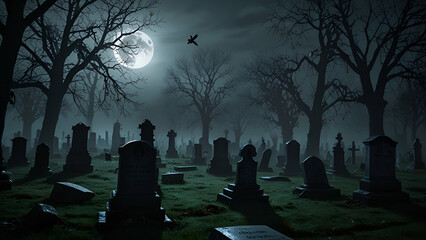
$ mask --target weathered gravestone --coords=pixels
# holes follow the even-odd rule
[[[52,173],[49,166],[49,148],[46,144],[42,143],[37,146],[35,158],[34,167],[32,167],[29,173],[29,176],[39,176],[48,175]]]
[[[422,158],[422,144],[421,144],[419,139],[417,138],[416,138],[412,145],[413,150],[414,154],[414,161],[412,169],[425,169],[425,165]]]
[[[106,152],[105,155],[105,161],[111,161],[112,159],[112,158],[111,154],[110,154]]]
[[[158,183],[158,179],[156,175],[156,150],[149,143],[142,141],[131,141],[119,148],[119,165],[117,189],[112,191],[111,198],[107,204],[107,211],[99,213],[99,224],[109,224],[145,221],[159,224],[170,223],[170,219],[165,215],[165,211],[161,206],[161,199],[156,190]]]
[[[61,221],[55,208],[49,205],[41,203],[39,203],[33,207],[23,218],[22,220],[22,224],[25,229],[28,229],[39,230],[43,228],[49,227],[53,225],[61,223]]]
[[[121,139],[120,132],[121,124],[117,121],[116,121],[113,126],[112,142],[111,145],[110,153],[113,155],[117,155],[118,153],[118,149],[121,145],[120,144]]]
[[[139,125],[138,129],[139,128],[141,132],[140,134],[141,138],[141,140],[146,142],[150,144],[154,147],[154,135],[153,131],[155,130],[155,126],[147,119],[145,119],[145,121]],[[160,151],[156,150],[156,164],[158,168],[165,168],[167,164],[163,163],[162,163],[161,159],[159,156],[159,152]]]
[[[209,236],[209,240],[291,240],[293,239],[267,226],[263,225],[248,225],[246,226],[239,226],[225,227],[217,228],[213,229]]]
[[[202,154],[202,145],[200,144],[194,144],[194,151],[192,160],[192,164],[197,165],[205,165],[206,163],[205,159]]]
[[[209,167],[206,171],[210,174],[221,176],[228,176],[233,174],[232,171],[232,167],[230,163],[229,164],[228,151],[228,140],[224,138],[219,138],[214,141],[214,154],[213,158],[210,162],[210,166]]]
[[[169,137],[169,142],[168,151],[167,149],[165,158],[179,158],[177,151],[175,147],[175,139],[177,135],[175,131],[174,133],[174,130],[170,130],[167,135],[168,139]]]
[[[94,196],[96,194],[92,191],[79,185],[68,182],[56,182],[54,186],[50,195],[50,200],[56,203],[75,203],[83,201],[91,200]]]
[[[68,153],[69,149],[70,151],[71,141],[70,143],[71,136],[68,134],[66,137],[67,141],[63,143],[62,142],[62,147],[61,151],[64,153]]]
[[[341,176],[348,176],[349,174],[348,170],[346,169],[344,157],[344,152],[341,141],[343,139],[341,135],[341,133],[338,133],[336,138],[338,141],[333,149],[334,156],[333,161],[333,168],[328,170],[327,172],[334,175]]]
[[[12,181],[11,176],[12,174],[10,172],[2,171],[0,173],[0,191],[5,190],[10,190],[12,187]]]
[[[240,155],[242,158],[237,164],[237,168],[236,179],[235,184],[228,184],[228,188],[223,188],[223,193],[219,193],[217,196],[217,200],[231,207],[236,207],[247,204],[256,204],[269,205],[269,196],[263,193],[263,189],[256,183],[257,167],[257,162],[252,158],[256,156],[256,148],[252,145],[246,145],[241,149]]]
[[[310,156],[302,162],[304,173],[304,184],[299,187],[296,187],[292,192],[299,195],[299,197],[312,199],[323,200],[336,200],[340,198],[340,189],[334,188],[329,185],[324,165],[322,161],[318,157]]]
[[[96,133],[94,132],[90,132],[89,136],[88,147],[89,151],[92,152],[97,152],[96,141]]]
[[[277,158],[277,162],[276,166],[282,168],[284,166],[285,160],[285,156],[281,155],[278,155]]]
[[[26,149],[27,139],[26,139],[22,137],[17,137],[13,139],[12,140],[13,144],[12,145],[12,150],[11,157],[9,158],[7,166],[9,167],[18,166],[25,166],[29,164],[29,162],[26,156]]]
[[[286,149],[287,161],[280,175],[289,176],[300,176],[303,174],[302,170],[300,166],[300,144],[295,140],[291,140],[286,143]]]
[[[269,167],[269,162],[272,154],[272,150],[268,148],[269,149],[264,150],[262,156],[260,164],[258,171],[261,172],[273,172],[272,168]]]
[[[355,143],[356,142],[352,141],[352,145],[349,149],[348,147],[349,152],[350,150],[352,154],[351,158],[352,160],[352,164],[355,165],[356,163],[356,151],[358,151],[361,149],[357,148],[356,149]]]
[[[87,149],[87,144],[89,127],[80,122],[72,127],[73,132],[72,141],[72,145],[66,159],[66,163],[63,167],[63,172],[67,174],[80,174],[89,173],[93,172],[93,167],[91,164],[91,157]]]
[[[408,202],[410,196],[406,193],[401,191],[401,182],[397,180],[395,175],[396,149],[397,142],[386,136],[373,136],[363,142],[366,146],[367,156],[366,154],[365,171],[365,175],[360,182],[360,189],[353,192],[353,199],[360,202],[365,205],[370,206],[382,205],[387,203]]]
[[[163,174],[162,175],[162,183],[165,184],[183,184],[184,182],[184,174],[179,172],[167,172]]]

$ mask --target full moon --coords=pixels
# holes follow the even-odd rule
[[[148,35],[141,31],[138,31],[130,35],[122,37],[119,42],[118,45],[113,48],[115,58],[119,64],[125,67],[133,69],[138,69],[143,67],[147,65],[151,60],[153,56],[154,52],[154,45],[152,40]],[[132,46],[130,47],[121,48],[118,46],[127,46]]]

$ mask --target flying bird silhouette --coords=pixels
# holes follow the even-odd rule
[[[191,34],[190,37],[187,41],[188,41],[187,44],[191,44],[192,43],[196,45],[197,47],[198,45],[195,41],[195,40],[198,36],[198,34],[197,34],[193,36]]]

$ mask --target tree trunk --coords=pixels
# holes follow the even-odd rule
[[[236,130],[234,131],[235,137],[235,143],[238,148],[242,147],[240,145],[240,141],[242,134],[240,130]]]
[[[202,138],[201,138],[203,142],[208,143],[209,141],[209,137],[210,125],[211,119],[208,117],[203,117],[202,115],[201,119],[202,125]]]
[[[309,119],[309,131],[307,136],[307,140],[306,153],[305,151],[306,156],[319,156],[319,150],[321,133],[323,125],[322,120],[322,114],[318,113],[314,114],[312,114],[312,115]]]
[[[50,149],[52,149],[53,138],[55,133],[57,123],[59,118],[63,98],[65,92],[60,89],[55,89],[52,85],[47,97],[46,108],[39,141],[37,144],[44,143],[49,146]]]
[[[383,98],[384,97],[369,97],[371,98],[367,98],[367,100],[365,104],[367,108],[369,116],[369,135],[371,136],[384,135],[383,119],[385,107],[387,103]]]

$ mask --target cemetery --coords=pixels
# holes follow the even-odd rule
[[[0,6],[0,240],[123,240],[132,239],[163,240],[414,240],[426,238],[426,3],[420,0],[308,0],[240,1],[160,0],[3,0]]]

